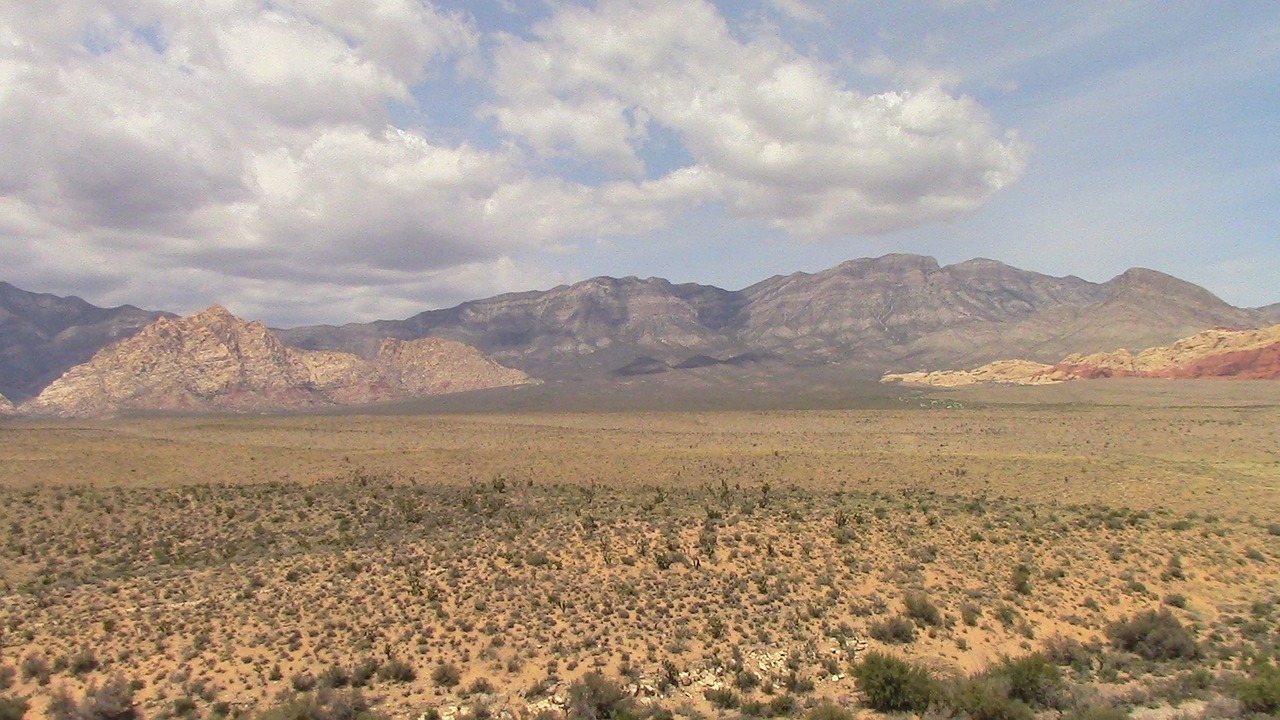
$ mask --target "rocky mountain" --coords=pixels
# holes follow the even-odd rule
[[[821,272],[776,276],[739,291],[653,279],[601,277],[545,291],[502,295],[400,320],[338,327],[318,326],[276,331],[287,344],[307,349],[343,350],[370,357],[382,337],[408,339],[432,335],[468,342],[501,362],[542,377],[576,378],[660,373],[741,360],[797,366],[847,364],[882,370],[979,363],[1017,355],[1049,363],[1074,350],[1098,351],[1117,347],[1140,348],[1168,342],[1211,326],[1251,327],[1266,323],[1262,311],[1236,309],[1197,286],[1151,270],[1133,269],[1105,283],[1092,283],[1076,277],[1051,277],[983,258],[943,267],[932,258],[908,254],[853,260]]]
[[[0,415],[12,414],[15,410],[15,407],[12,402],[8,400],[4,395],[0,395]]]
[[[103,346],[131,335],[167,313],[145,311],[129,305],[113,308],[101,308],[75,297],[64,298],[48,294],[27,292],[0,281],[0,393],[18,403],[32,397],[71,367],[89,360]]]
[[[1240,330],[1215,328],[1181,339],[1169,346],[1149,348],[1136,353],[1123,349],[1107,352],[1070,354],[1054,365],[1022,360],[995,361],[971,370],[960,370],[885,374],[881,381],[920,385],[950,387],[981,383],[998,383],[1028,385],[1048,384],[1074,380],[1120,377],[1179,379],[1210,378],[1245,379],[1280,379],[1280,325],[1263,328]]]
[[[1265,306],[1257,309],[1257,312],[1272,322],[1276,323],[1280,323],[1280,303]]]
[[[307,352],[287,347],[262,323],[241,321],[218,305],[186,318],[162,318],[128,338],[102,349],[88,362],[73,368],[20,408],[29,413],[68,416],[102,415],[127,410],[206,410],[259,411],[361,403],[535,382],[525,373],[498,365],[465,344],[436,338],[384,341],[370,359],[342,352]]]

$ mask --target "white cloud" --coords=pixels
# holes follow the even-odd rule
[[[805,22],[814,23],[823,22],[826,18],[822,13],[803,0],[768,0],[768,4],[788,17]]]
[[[201,304],[280,288],[320,315],[350,317],[343,304],[377,286],[386,298],[440,297],[479,286],[465,278],[536,278],[509,270],[514,260],[610,236],[636,237],[663,227],[688,208],[711,201],[803,238],[876,232],[954,216],[980,205],[1021,173],[1024,147],[1001,134],[977,103],[933,87],[867,96],[847,87],[822,63],[800,55],[766,29],[740,40],[714,6],[700,0],[666,3],[605,0],[596,6],[556,5],[528,40],[499,34],[487,45],[475,20],[417,0],[66,0],[55,3],[0,3],[0,241],[6,266],[64,283],[146,293],[104,296],[160,308]],[[457,97],[423,98],[423,85],[457,64],[491,82],[498,137],[444,141],[428,127],[396,127],[392,104],[421,105],[418,120],[430,116],[431,103],[463,103]],[[797,0],[770,0],[775,9],[805,22],[822,20],[811,4]],[[693,162],[654,163],[653,153],[673,136]],[[586,181],[559,169],[559,160],[597,165],[605,176]],[[392,306],[365,302],[372,313]],[[495,46],[492,68],[483,53]]]
[[[634,175],[643,164],[641,148],[649,122],[673,129],[691,155],[700,174],[721,180],[716,191],[738,212],[803,237],[877,233],[952,217],[983,205],[995,192],[1017,179],[1024,170],[1026,147],[1011,135],[1002,134],[977,102],[948,94],[939,85],[867,96],[842,85],[826,65],[798,54],[771,35],[739,41],[714,6],[702,0],[654,4],[628,0],[604,0],[591,8],[567,5],[534,29],[534,40],[505,36],[497,52],[494,83],[501,100],[490,110],[504,131],[523,139],[534,152],[550,157],[569,155],[593,159],[605,170],[624,168]]]

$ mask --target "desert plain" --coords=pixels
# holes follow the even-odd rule
[[[608,411],[584,403],[551,412],[404,408],[365,413],[258,416],[145,416],[95,421],[0,421],[0,692],[29,703],[29,718],[56,713],[50,698],[78,698],[123,680],[143,717],[257,717],[290,700],[323,692],[359,693],[372,712],[391,718],[559,717],[582,696],[583,677],[601,678],[624,694],[630,711],[683,717],[802,716],[823,710],[872,714],[854,667],[870,653],[901,657],[938,679],[963,678],[1035,653],[1053,663],[1057,698],[1032,707],[1039,714],[1190,718],[1247,716],[1235,689],[1280,648],[1280,382],[1132,380],[925,392],[902,388],[842,407]],[[1118,626],[1145,613],[1168,617],[1194,641],[1152,652],[1124,641]]]

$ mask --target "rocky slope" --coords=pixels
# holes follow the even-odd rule
[[[7,399],[4,395],[0,395],[0,415],[10,414],[15,411],[15,407],[12,402]]]
[[[32,397],[71,367],[89,360],[99,349],[112,342],[129,336],[167,313],[145,311],[128,305],[114,308],[99,308],[75,297],[64,298],[48,294],[27,292],[0,281],[0,393],[18,403]]]
[[[371,357],[381,338],[447,337],[471,344],[500,361],[542,377],[580,378],[670,372],[701,361],[722,362],[741,356],[788,366],[851,364],[879,370],[988,362],[1013,355],[1049,363],[1072,351],[1098,351],[1119,347],[1136,349],[1164,343],[1212,326],[1251,327],[1267,322],[1261,311],[1234,308],[1199,287],[1154,271],[1135,269],[1102,284],[1071,277],[1057,278],[982,259],[941,267],[932,257],[889,255],[879,258],[853,260],[821,272],[776,276],[736,292],[695,284],[676,285],[662,279],[598,278],[545,291],[504,295],[420,314],[407,319],[338,327],[319,326],[277,331],[286,343],[306,349],[342,350]]]
[[[1280,379],[1280,325],[1263,328],[1242,330],[1217,328],[1198,333],[1167,346],[1150,348],[1134,353],[1124,349],[1107,352],[1069,355],[1053,365],[1022,360],[997,361],[969,370],[898,373],[886,374],[881,381],[947,387],[980,383],[1045,384],[1075,380],[1116,377],[1183,379],[1202,378]]]
[[[240,320],[219,306],[186,318],[162,318],[129,338],[103,349],[86,363],[73,368],[20,408],[29,413],[68,416],[102,415],[127,410],[205,410],[260,411],[360,403],[528,383],[533,381],[525,373],[498,365],[464,344],[432,337],[410,341],[387,340],[370,360],[339,352],[304,352],[285,346],[263,323]]]

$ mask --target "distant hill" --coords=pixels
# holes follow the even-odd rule
[[[466,342],[506,364],[544,378],[590,378],[661,373],[749,356],[778,366],[858,365],[877,370],[957,366],[1015,356],[1050,362],[1070,352],[1145,347],[1169,342],[1211,326],[1251,327],[1267,323],[1263,311],[1234,308],[1200,287],[1152,270],[1133,269],[1103,284],[1072,277],[1057,278],[982,259],[942,267],[931,257],[892,254],[879,258],[853,260],[821,272],[775,276],[739,291],[651,279],[601,277],[545,291],[503,295],[419,314],[404,320],[340,326],[316,326],[277,331],[286,344],[309,349],[337,349],[368,356],[382,337],[412,338],[433,335]]]
[[[104,348],[88,362],[73,368],[20,408],[24,412],[65,416],[106,415],[128,410],[229,411],[262,411],[357,404],[536,382],[524,373],[498,365],[463,343],[433,338],[385,341],[373,358],[365,360],[349,353],[301,351],[284,346],[262,323],[242,321],[216,305],[188,318],[162,318],[129,338]]]
[[[1207,378],[1280,380],[1280,324],[1270,327],[1244,330],[1212,329],[1181,339],[1169,346],[1149,348],[1136,353],[1123,349],[1108,352],[1071,354],[1052,365],[1017,359],[996,361],[971,370],[950,370],[886,374],[881,381],[948,387],[985,383],[1036,385],[1101,378],[1126,378],[1196,379]]]
[[[128,337],[155,320],[170,313],[147,311],[128,305],[112,308],[100,308],[75,297],[65,297],[25,291],[0,281],[0,393],[14,402],[22,402],[32,397],[71,367],[89,360],[98,350],[111,342]]]

